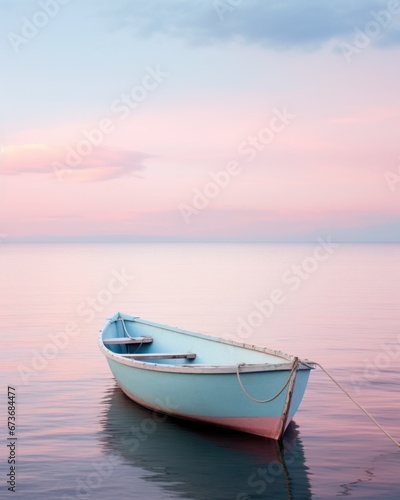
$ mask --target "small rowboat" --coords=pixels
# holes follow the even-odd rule
[[[278,351],[184,330],[121,313],[117,313],[108,319],[99,335],[99,346],[106,358],[113,374],[122,390],[130,399],[147,408],[176,417],[223,426],[240,431],[275,439],[281,438],[299,406],[304,394],[313,363]]]

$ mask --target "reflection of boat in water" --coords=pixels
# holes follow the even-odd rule
[[[195,500],[245,500],[267,498],[279,500],[284,499],[307,499],[312,497],[303,450],[297,426],[293,421],[288,428],[283,440],[279,442],[212,426],[205,426],[184,421],[153,412],[131,402],[117,387],[107,391],[104,402],[106,407],[105,413],[102,417],[102,430],[100,439],[107,455],[115,454],[122,459],[124,465],[129,465],[142,470],[144,479],[155,483],[176,498],[189,498]]]

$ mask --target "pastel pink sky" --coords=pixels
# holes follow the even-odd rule
[[[8,132],[3,133],[0,170],[0,231],[10,241],[88,239],[118,240],[165,239],[222,239],[244,241],[308,241],[327,234],[344,241],[400,241],[400,183],[389,186],[384,174],[400,175],[400,106],[397,73],[398,48],[371,43],[349,64],[338,50],[334,36],[310,50],[295,44],[289,51],[257,43],[219,41],[197,46],[164,33],[162,40],[119,32],[102,32],[99,26],[92,26],[93,42],[85,45],[87,34],[77,29],[77,40],[62,39],[62,30],[67,28],[73,6],[64,19],[58,19],[60,33],[47,28],[19,54],[5,51],[15,83],[6,82]],[[195,201],[199,191],[204,192],[218,172],[225,171],[229,162],[237,162],[238,173],[200,208]],[[131,110],[120,99],[157,68],[165,74]],[[136,46],[138,61],[122,59],[120,51]],[[54,64],[51,43],[59,44],[58,68]],[[95,145],[87,143],[87,134],[101,126],[105,131],[91,137]],[[73,61],[66,55],[80,44],[83,48]],[[68,68],[63,82],[59,76],[60,67]],[[188,219],[182,215],[182,207],[193,211]],[[110,40],[107,48],[99,40],[101,34]],[[92,63],[91,71],[85,71],[85,58]],[[25,65],[36,55],[37,65]],[[267,145],[260,140],[260,135],[269,138]],[[342,40],[352,41],[351,31]],[[287,114],[290,119],[275,118]]]

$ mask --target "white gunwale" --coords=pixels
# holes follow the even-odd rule
[[[116,314],[107,319],[106,323],[99,333],[99,347],[105,356],[121,364],[135,368],[162,372],[204,374],[217,374],[236,373],[237,369],[237,364],[201,364],[194,361],[189,364],[163,364],[129,358],[111,351],[105,346],[102,338],[104,329],[111,323],[120,320]],[[288,363],[271,363],[241,364],[240,373],[291,370],[294,357],[281,351],[255,345],[243,343],[229,339],[222,338],[182,329],[178,327],[174,327],[135,317],[125,317],[121,315],[124,320],[131,321],[145,325],[203,339],[208,341],[215,342],[242,348],[252,351],[256,351],[286,359]],[[313,363],[308,360],[304,360],[304,365],[300,359],[298,370],[314,368]]]

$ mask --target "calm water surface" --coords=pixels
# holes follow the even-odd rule
[[[240,244],[0,245],[1,371],[1,498],[30,499],[163,499],[220,500],[333,498],[343,496],[367,499],[397,499],[400,495],[400,451],[318,370],[312,373],[304,400],[281,445],[264,439],[219,429],[203,427],[156,415],[130,402],[118,389],[97,346],[97,334],[107,316],[118,310],[176,326],[268,346],[320,362],[361,402],[396,439],[400,441],[400,245],[341,245],[324,251],[315,244],[303,245]],[[8,455],[7,386],[16,387],[17,431],[17,493],[7,491]],[[269,302],[272,291],[279,291],[282,304]]]

